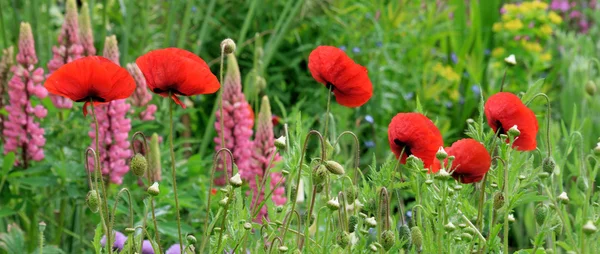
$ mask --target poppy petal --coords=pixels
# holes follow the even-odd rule
[[[450,156],[454,156],[455,157],[452,163],[451,169],[449,170],[454,178],[465,184],[480,181],[488,171],[491,165],[491,156],[485,147],[479,142],[473,139],[462,139],[453,143],[452,146],[445,148],[446,153]],[[439,170],[441,166],[439,160],[435,159],[432,168],[434,168],[436,173]],[[448,162],[446,158],[445,162],[446,166]]]
[[[398,113],[392,120],[388,128],[388,139],[391,149],[394,153],[401,161],[401,163],[405,163],[408,156],[413,155],[419,158],[423,161],[425,167],[428,168],[432,165],[437,151],[443,144],[443,140],[440,132],[430,119],[419,113]],[[404,153],[400,159],[399,157],[404,148]]]
[[[500,133],[505,134],[507,130],[516,125],[521,133],[514,142],[513,145],[517,150],[526,151],[535,150],[537,146],[537,142],[536,139],[539,128],[538,122],[533,111],[523,104],[521,100],[514,94],[506,92],[501,92],[492,96],[486,101],[484,110],[488,123],[493,130]]]

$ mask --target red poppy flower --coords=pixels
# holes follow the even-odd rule
[[[65,97],[77,102],[85,102],[83,109],[84,115],[87,115],[87,107],[91,100],[95,105],[129,97],[134,91],[136,87],[136,83],[127,70],[119,66],[108,59],[98,56],[90,56],[75,60],[62,66],[48,77],[44,85],[47,90],[53,94]]]
[[[506,92],[500,92],[490,97],[485,104],[485,113],[488,123],[492,129],[500,134],[505,134],[512,127],[516,125],[520,133],[512,145],[517,149],[523,151],[535,150],[537,146],[536,138],[539,127],[537,119],[533,111],[523,104],[521,100],[514,94]]]
[[[165,49],[153,50],[138,58],[136,63],[147,81],[147,85],[151,91],[165,97],[171,94],[171,98],[184,109],[185,105],[178,99],[177,95],[189,96],[203,94],[208,94],[216,92],[220,87],[219,82],[214,74],[210,70],[205,61],[191,52],[177,48],[167,48]]]
[[[451,147],[445,148],[446,153],[450,156],[454,156],[455,158],[449,171],[452,172],[452,176],[461,182],[466,184],[480,181],[489,170],[491,163],[491,156],[483,145],[479,142],[473,139],[462,139],[453,143]],[[440,167],[440,162],[435,158],[433,167],[437,172]],[[447,158],[444,163],[448,163]]]
[[[405,163],[408,156],[413,155],[419,158],[423,161],[425,167],[429,168],[435,159],[435,155],[439,147],[443,146],[443,140],[440,132],[430,119],[419,113],[399,113],[392,119],[388,129],[388,140],[391,149],[398,159],[404,148],[404,152],[401,159],[401,163]]]
[[[211,195],[216,195],[217,193],[217,189],[213,188],[211,190]]]
[[[309,62],[308,67],[314,79],[323,84],[328,88],[332,88],[337,102],[343,106],[352,107],[357,107],[366,103],[371,98],[373,91],[372,84],[368,76],[366,68],[356,63],[350,58],[341,49],[331,46],[319,46],[309,54]]]

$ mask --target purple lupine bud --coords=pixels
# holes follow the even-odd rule
[[[33,108],[31,101],[34,96],[43,99],[47,94],[46,89],[42,86],[43,78],[43,69],[39,68],[35,69],[34,64],[37,63],[37,59],[31,27],[28,23],[21,23],[19,42],[19,51],[17,55],[17,65],[11,68],[13,75],[8,84],[8,91],[9,101],[5,108],[8,112],[8,120],[3,122],[3,128],[2,133],[5,141],[4,148],[4,154],[11,152],[22,153],[16,157],[21,159],[14,163],[22,165],[27,169],[29,160],[39,161],[44,158],[44,152],[42,147],[45,145],[44,131],[36,120],[45,117],[47,113],[46,109],[40,104]]]
[[[106,37],[104,46],[103,55],[106,58],[119,65],[119,59],[120,55],[117,40],[115,35],[111,35]]]
[[[83,47],[80,43],[79,38],[79,31],[77,7],[76,0],[66,0],[66,8],[65,19],[58,37],[58,44],[52,48],[53,54],[53,58],[47,63],[49,74],[51,74],[67,63],[82,57]],[[71,100],[61,96],[54,95],[50,95],[51,100],[56,107],[60,109],[65,109],[72,108],[73,103]]]
[[[250,139],[253,133],[252,129],[254,124],[253,114],[250,106],[246,100],[242,90],[241,78],[239,68],[235,56],[231,54],[227,56],[228,61],[228,65],[225,81],[222,87],[223,109],[223,116],[221,116],[221,110],[217,110],[215,126],[218,135],[214,140],[216,144],[215,149],[218,150],[225,147],[232,151],[235,161],[242,179],[254,179],[250,170],[252,141]],[[216,185],[225,185],[228,179],[221,177],[214,180]],[[221,155],[217,163],[217,171],[223,171],[223,164]],[[221,119],[223,119],[224,125],[223,131],[221,131]],[[231,165],[231,161],[227,159],[227,165]],[[227,174],[231,177],[231,171]],[[224,138],[225,144],[221,143]],[[228,167],[229,172],[231,167]]]
[[[96,54],[96,49],[94,46],[93,30],[92,28],[91,21],[89,13],[90,11],[87,2],[84,2],[80,10],[79,22],[80,24],[79,33],[81,40],[81,44],[83,48],[83,55],[88,56],[92,56]]]

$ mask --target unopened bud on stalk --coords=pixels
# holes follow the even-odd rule
[[[325,182],[328,176],[328,172],[327,168],[323,165],[319,165],[316,170],[313,170],[312,175],[312,180],[314,185],[319,185]]]
[[[513,214],[509,214],[508,217],[508,221],[511,222],[515,222],[516,221]]]
[[[197,241],[198,240],[194,237],[196,236],[194,236],[190,234],[191,235],[187,235],[186,240],[187,238],[188,243],[192,245],[196,243]]]
[[[399,239],[403,244],[402,248],[406,247],[409,247],[411,243],[412,239],[411,238],[411,231],[407,224],[403,224],[405,225],[400,226],[399,231]]]
[[[444,228],[447,232],[451,232],[455,230],[456,228],[456,227],[452,222],[448,222],[445,226],[444,224]]]
[[[553,173],[554,170],[556,165],[555,161],[550,157],[547,157],[543,159],[542,163],[542,167],[543,171],[550,174]]]
[[[325,163],[326,168],[333,174],[338,175],[342,175],[346,172],[345,171],[342,165],[335,161],[329,160],[325,162]]]
[[[467,124],[473,124],[476,122],[471,118],[469,118],[466,120]]]
[[[510,55],[503,60],[510,66],[513,66],[517,64],[515,55],[513,54]]]
[[[248,230],[252,229],[252,224],[248,222],[246,222],[246,224],[245,222],[243,226],[244,228],[244,229]]]
[[[422,246],[422,240],[423,240],[421,231],[419,227],[415,226],[411,228],[412,245],[413,244],[418,249],[416,250],[420,250]]]
[[[518,137],[520,134],[521,133],[520,130],[519,130],[517,125],[513,125],[508,131],[508,135],[513,138]]]
[[[356,228],[358,224],[359,220],[358,216],[354,215],[351,215],[348,220],[348,231],[351,233],[355,232]]]
[[[336,238],[336,243],[343,249],[345,249],[350,242],[350,237],[348,233],[343,231],[339,233]]]
[[[504,204],[505,201],[504,196],[502,193],[503,192],[496,192],[496,194],[494,196],[493,207],[496,211],[502,208]]]
[[[585,87],[585,91],[586,91],[588,95],[593,96],[596,92],[597,89],[595,84],[594,81],[590,80],[589,79],[586,83]]]
[[[276,208],[275,209],[277,213],[279,213],[283,212],[283,206],[276,206]]]
[[[127,227],[129,228],[125,228],[125,233],[128,235],[133,235],[131,234],[135,233],[135,228],[131,228]]]
[[[151,181],[160,181],[161,179],[161,170],[162,172],[161,164],[160,149],[159,138],[158,134],[154,133],[151,137],[149,146],[148,161],[148,169],[150,172],[151,177]]]
[[[326,203],[327,207],[331,210],[334,211],[339,209],[340,205],[338,201],[337,197],[334,197]]]
[[[374,244],[370,244],[369,246],[369,250],[371,250],[371,252],[376,252],[374,253],[378,252],[378,249]]]
[[[390,249],[395,243],[395,237],[393,232],[389,230],[385,230],[387,231],[382,232],[381,239],[381,244],[386,251]]]
[[[549,173],[545,172],[540,172],[538,175],[539,178],[541,179],[545,179],[549,177],[550,176]]]
[[[347,203],[353,203],[358,197],[358,191],[357,187],[353,186],[350,186],[349,188],[345,190],[345,195]]]
[[[463,186],[458,184],[454,186],[454,188],[453,186],[454,190],[458,191],[462,190],[463,187],[461,187]]]
[[[373,228],[377,226],[377,222],[374,217],[370,217],[366,219],[365,218],[365,222],[368,227]]]
[[[519,181],[520,180],[521,181],[526,179],[527,177],[525,175],[521,174],[518,176]]]
[[[425,184],[429,185],[433,184],[433,180],[429,179],[428,178],[425,182]]]
[[[446,152],[442,146],[441,146],[436,153],[436,158],[441,161],[445,160],[448,156],[447,152]]]
[[[158,196],[160,192],[159,187],[159,186],[158,182],[154,182],[147,190],[147,193],[153,196]]]
[[[449,173],[443,168],[438,171],[438,173],[434,176],[438,179],[442,180],[446,180],[450,178],[451,177],[450,173]]]
[[[130,162],[130,165],[131,169],[135,175],[139,177],[143,177],[148,167],[148,164],[146,158],[142,154],[138,153],[133,156],[133,157]]]
[[[241,177],[239,173],[238,173],[229,179],[229,183],[235,188],[241,187],[243,183]]]
[[[562,192],[558,197],[558,200],[565,204],[568,204],[569,202],[569,198],[566,192]]]
[[[297,197],[298,187],[294,184],[293,183],[290,189],[290,199],[293,201],[291,202],[295,202],[297,201]]]
[[[46,223],[43,221],[42,221],[38,223],[38,230],[41,234],[42,233],[45,231],[46,227]]]
[[[280,253],[286,253],[288,251],[288,247],[286,246],[280,246],[278,249]]]
[[[596,232],[597,232],[597,228],[591,220],[588,220],[584,226],[583,227],[583,232],[587,234],[588,235],[590,235]]]
[[[229,199],[228,197],[224,197],[223,199],[219,201],[219,205],[221,206],[225,206],[229,203]]]
[[[86,203],[89,209],[94,213],[98,212],[99,210],[100,205],[101,201],[101,198],[96,190],[90,190],[87,195],[86,198]]]
[[[234,41],[232,39],[228,38],[221,42],[221,48],[225,54],[230,54],[234,53],[236,49],[236,45]]]
[[[278,137],[280,138],[275,139],[274,144],[276,148],[282,151],[286,150],[286,145],[287,147],[286,141],[286,137],[284,136]]]
[[[548,215],[549,211],[548,207],[544,204],[538,204],[535,209],[535,218],[538,225],[542,225],[546,219]]]
[[[460,236],[462,239],[467,241],[468,242],[472,240],[473,238],[473,236],[471,234],[467,233],[462,233]]]

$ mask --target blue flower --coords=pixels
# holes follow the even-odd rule
[[[484,55],[488,56],[489,54],[490,56],[491,51],[489,49],[485,49],[484,51]]]
[[[472,86],[471,89],[476,96],[479,96],[481,92],[480,89],[479,85],[476,84]]]
[[[194,14],[197,10],[197,7],[195,6],[194,5],[191,9],[191,10]]]
[[[374,147],[375,145],[374,141],[368,140],[370,141],[365,141],[364,143],[365,147],[370,148]]]
[[[458,63],[458,59],[456,54],[455,53],[451,53],[451,59],[454,64]]]
[[[368,123],[372,124],[374,123],[374,119],[371,115],[367,115],[366,114],[365,119]]]
[[[346,51],[346,46],[343,45],[338,48],[342,50],[342,51]]]
[[[380,48],[381,46],[382,48],[383,44],[381,41],[377,41],[379,42],[376,42],[376,47]]]
[[[452,108],[453,104],[452,102],[448,101],[449,102],[445,102],[444,105],[448,108]]]
[[[411,100],[413,98],[414,94],[413,92],[409,92],[405,94],[404,97],[405,100]]]
[[[353,47],[352,51],[355,53],[360,53],[360,51],[361,51],[359,47]]]

